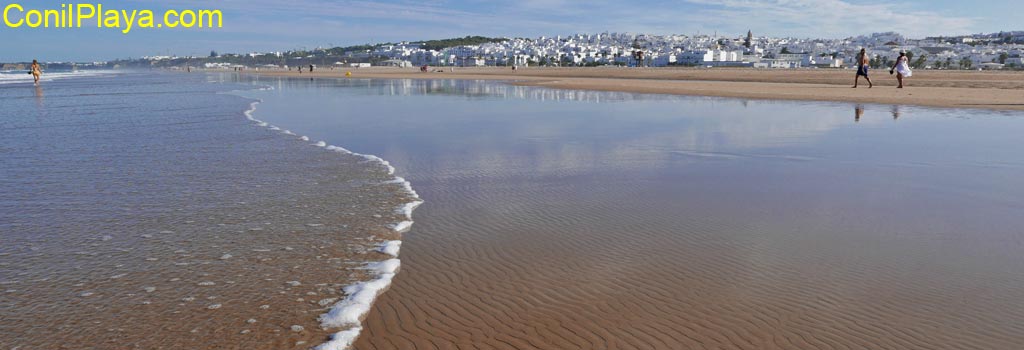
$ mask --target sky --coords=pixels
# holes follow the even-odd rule
[[[112,29],[82,28],[9,28],[0,21],[0,62],[25,61],[37,58],[43,61],[98,61],[154,55],[208,55],[210,51],[242,53],[353,45],[371,43],[440,39],[470,35],[531,38],[582,33],[621,32],[660,34],[700,34],[743,35],[749,29],[756,35],[785,36],[807,38],[841,38],[878,32],[896,31],[913,38],[927,36],[984,33],[1024,29],[1015,18],[1019,0],[908,0],[899,2],[867,0],[650,0],[637,2],[596,0],[528,0],[506,1],[465,0],[376,1],[302,0],[277,1],[265,0],[232,0],[210,1],[188,0],[109,0],[101,2],[105,9],[132,10],[149,9],[159,14],[168,9],[215,9],[224,12],[224,27],[213,29],[134,28],[128,35]],[[0,1],[0,9],[15,2],[28,9],[60,9],[60,1],[44,0]]]

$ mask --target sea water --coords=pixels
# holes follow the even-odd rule
[[[412,209],[419,203],[407,182],[392,175],[389,164],[373,156],[351,154],[251,117],[259,101],[226,94],[233,90],[266,88],[235,84],[218,75],[147,72],[113,72],[0,86],[0,248],[0,348],[95,349],[136,348],[305,348],[328,341],[333,333],[360,327],[349,322],[322,329],[319,319],[348,297],[347,287],[390,280],[397,269],[366,269],[381,261],[397,261],[399,234],[393,226],[411,221]],[[368,305],[376,295],[367,288],[358,301]]]

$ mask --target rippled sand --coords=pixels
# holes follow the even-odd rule
[[[0,86],[3,114],[4,188],[0,203],[0,349],[305,349],[324,342],[335,329],[322,330],[317,318],[344,296],[343,287],[373,277],[364,264],[391,257],[376,250],[382,242],[400,238],[389,226],[406,218],[394,210],[410,198],[383,166],[360,157],[329,151],[294,136],[256,125],[241,113],[250,106],[247,100],[214,92],[230,89],[195,77],[131,75],[117,79],[103,78],[46,83],[41,96],[25,86]]]
[[[369,315],[355,349],[1014,349],[1024,342],[1024,236],[1020,231],[1024,165],[1018,135],[1024,128],[1019,115],[956,110],[690,98],[532,89],[485,82],[284,80],[265,94],[267,111],[285,107],[302,113],[270,119],[394,161],[430,205],[417,209],[417,227],[403,239],[403,270]]]

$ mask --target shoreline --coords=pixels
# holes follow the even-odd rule
[[[345,73],[351,71],[351,79],[443,79],[504,81],[514,85],[576,90],[605,91],[772,100],[817,101],[923,106],[928,107],[1024,111],[1024,73],[1018,72],[938,71],[924,70],[907,80],[907,89],[895,89],[895,78],[887,76],[879,77],[884,70],[875,70],[875,88],[863,87],[851,89],[854,71],[815,69],[787,70],[661,68],[521,68],[514,73],[508,68],[483,67],[457,68],[453,71],[422,73],[416,68],[373,67],[369,68],[344,68],[298,73],[294,71],[247,71],[242,74],[275,77],[308,78],[346,78]]]
[[[359,157],[383,167],[391,179],[382,183],[384,186],[397,185],[407,201],[400,203],[393,212],[401,217],[401,221],[396,221],[388,226],[394,238],[389,238],[379,244],[375,251],[390,257],[384,260],[373,260],[365,261],[363,267],[357,268],[368,270],[367,279],[358,280],[344,287],[345,296],[328,308],[326,312],[320,315],[317,319],[321,329],[330,333],[328,340],[314,346],[315,350],[348,350],[362,332],[362,322],[378,297],[389,288],[401,265],[399,257],[402,235],[411,229],[413,211],[424,202],[411,186],[410,182],[395,174],[395,168],[387,161],[374,155],[356,153],[339,146],[331,145],[323,141],[312,142],[308,136],[299,135],[288,130],[256,118],[254,114],[262,100],[257,98],[244,113],[245,117],[257,126],[294,138],[327,151],[349,156]]]
[[[10,101],[9,135],[3,147],[11,156],[12,181],[18,189],[2,196],[11,206],[4,217],[23,234],[3,234],[6,249],[0,256],[0,267],[20,273],[0,278],[5,309],[0,310],[0,348],[58,348],[72,340],[83,347],[189,348],[322,349],[354,341],[367,311],[399,270],[400,241],[419,199],[409,182],[395,174],[389,163],[375,156],[353,153],[259,119],[277,114],[253,94],[271,87],[212,82],[202,75],[162,74],[152,71],[142,74],[123,74],[77,79],[37,87],[34,100],[31,85],[0,86],[0,95]],[[62,118],[44,118],[65,105],[77,105],[73,125]],[[147,95],[113,105],[104,103],[126,91]],[[88,82],[90,94],[80,94],[80,84]],[[40,118],[13,118],[39,113]],[[53,208],[40,212],[41,202]],[[115,175],[108,164],[119,165]],[[68,213],[54,217],[42,213]]]
[[[1013,309],[1004,307],[1015,295],[1016,246],[1004,244],[1017,236],[1006,205],[1015,187],[1004,179],[1014,171],[1013,136],[1022,126],[1006,113],[907,107],[911,125],[887,117],[853,121],[846,103],[781,103],[703,98],[674,98],[519,88],[498,81],[297,79],[260,81],[280,88],[253,96],[267,98],[256,117],[308,131],[308,136],[405,163],[418,188],[433,204],[418,212],[417,234],[404,237],[401,270],[386,293],[380,295],[360,328],[342,332],[334,350],[350,345],[357,349],[454,348],[466,344],[492,348],[581,348],[630,343],[650,349],[688,347],[810,348],[829,344],[857,346],[867,337],[895,345],[917,341],[930,348],[972,347],[1005,348],[1019,342]],[[991,297],[958,304],[980,284],[991,285]],[[934,217],[968,217],[947,231]],[[894,330],[883,334],[861,327],[866,322]],[[949,187],[971,173],[970,188]],[[965,121],[951,116],[1002,116]],[[623,103],[595,103],[598,94]]]

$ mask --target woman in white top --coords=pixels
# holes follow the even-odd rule
[[[903,79],[912,76],[912,72],[909,66],[909,58],[907,57],[905,52],[901,51],[899,56],[891,69],[891,74],[894,70],[899,84],[898,88],[903,88]]]

